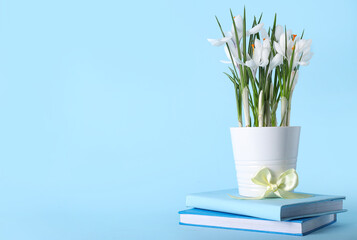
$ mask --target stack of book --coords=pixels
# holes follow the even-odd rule
[[[265,232],[294,235],[305,235],[334,223],[336,222],[336,214],[347,211],[343,209],[343,200],[346,198],[342,196],[314,195],[308,198],[297,199],[268,198],[260,200],[239,200],[231,198],[229,195],[238,196],[237,188],[219,191],[191,194],[186,197],[186,206],[192,208],[179,212],[181,225],[243,230]]]

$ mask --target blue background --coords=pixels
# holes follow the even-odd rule
[[[302,69],[293,99],[292,124],[302,126],[298,168],[300,184],[297,190],[325,194],[347,195],[345,206],[350,211],[340,215],[336,224],[308,236],[303,239],[351,239],[357,228],[355,217],[357,211],[356,160],[356,89],[357,85],[356,60],[357,53],[356,38],[357,4],[352,1],[256,1],[252,2],[226,1],[68,1],[31,1],[3,0],[0,4],[0,206],[0,239],[252,239],[291,239],[287,236],[235,231],[178,226],[178,211],[185,208],[185,195],[188,193],[236,187],[235,172],[229,132],[230,127],[237,126],[234,93],[230,82],[222,73],[228,67],[218,61],[225,58],[223,49],[210,46],[206,39],[221,36],[213,15],[219,16],[225,30],[230,30],[229,7],[236,14],[242,14],[244,3],[251,23],[252,16],[264,12],[263,21],[267,26],[272,25],[274,13],[278,12],[278,23],[284,24],[298,33],[305,29],[305,37],[313,39],[312,50],[315,54],[309,66]]]

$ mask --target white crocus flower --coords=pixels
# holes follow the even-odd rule
[[[273,44],[277,54],[281,55],[283,58],[287,59],[289,64],[290,64],[290,60],[293,52],[294,52],[293,66],[293,70],[297,65],[308,65],[310,60],[312,56],[312,53],[310,52],[311,40],[300,39],[297,35],[293,35],[291,34],[291,30],[289,30],[286,34],[286,39],[285,38],[285,32],[281,33],[279,38],[277,38],[278,42],[273,41],[275,42]],[[287,40],[286,44],[285,41],[286,40]]]
[[[222,63],[231,63],[231,55],[236,65],[241,65],[243,64],[241,60],[240,59],[242,59],[242,53],[239,59],[238,53],[238,51],[236,47],[236,46],[232,40],[229,40],[227,43],[229,47],[229,51],[227,46],[224,46],[224,48],[226,55],[229,60],[230,61],[227,61],[221,60]]]
[[[245,64],[249,67],[250,67],[253,73],[254,74],[255,74],[258,67],[263,67],[267,66],[269,62],[270,46],[270,39],[265,39],[262,44],[260,40],[256,39],[253,45],[253,55],[251,58],[251,60],[248,60]]]
[[[301,39],[293,35],[293,38],[288,40],[288,44],[286,56],[287,60],[290,65],[290,60],[293,52],[294,52],[294,56],[292,70],[293,68],[294,70],[297,65],[308,65],[311,58],[313,54],[310,51],[311,43],[312,43],[311,39],[309,40]]]
[[[311,39],[307,40],[303,39],[299,39],[296,43],[295,48],[295,53],[293,67],[294,69],[297,65],[301,65],[305,66],[308,65],[310,60],[312,57],[313,53],[310,51],[311,47],[312,40]]]
[[[287,44],[285,44],[285,33],[284,33],[280,35],[278,42],[274,41],[273,46],[277,53],[281,55],[285,58],[288,58],[287,54],[285,47],[288,49],[293,47],[293,44],[292,45],[291,42],[289,38],[287,38]]]
[[[305,40],[307,39],[299,39],[296,44],[296,50],[298,51],[305,52],[309,52],[311,47],[312,40],[311,39]]]
[[[276,52],[280,54],[284,57],[290,59],[292,53],[292,49],[293,49],[295,42],[300,38],[296,38],[297,35],[292,35],[292,31],[290,30],[289,30],[285,33],[280,25],[278,25],[276,29],[275,35],[276,39],[273,44],[274,48],[276,51]],[[287,39],[287,43],[285,45],[285,43]],[[281,27],[278,28],[278,26],[279,26]],[[286,53],[285,51],[286,49]]]
[[[243,18],[239,15],[237,15],[234,19],[236,27],[238,38],[239,42],[243,36]],[[257,33],[260,32],[264,25],[263,23],[259,23],[249,30],[247,30],[246,35],[246,37]],[[236,39],[234,26],[232,23],[231,32],[234,38],[232,38],[235,43],[236,41]]]
[[[226,43],[230,40],[232,40],[234,44],[236,44],[236,40],[235,31],[234,25],[232,23],[231,31],[225,33],[225,37],[218,39],[207,39],[212,45],[216,46],[220,46]],[[243,36],[243,20],[241,16],[239,15],[237,15],[234,19],[234,20],[236,27],[238,37],[238,41],[240,41]],[[250,35],[258,33],[263,27],[264,25],[265,24],[262,23],[258,24],[246,32],[246,37],[250,36]]]
[[[221,62],[226,63],[232,63],[232,58],[236,66],[241,65],[243,65],[242,59],[242,55],[238,57],[238,49],[237,47],[239,43],[240,45],[240,41],[243,36],[243,18],[239,15],[234,18],[234,19],[235,28],[233,24],[232,25],[231,30],[230,32],[226,32],[223,38],[217,39],[208,39],[209,42],[214,46],[220,46],[224,44],[226,44],[224,48],[228,59],[228,61],[221,60]],[[250,35],[258,33],[263,28],[264,24],[260,23],[255,26],[247,31],[246,33],[246,37],[249,37]],[[236,34],[235,29],[237,32],[237,37]],[[227,44],[229,46],[229,50],[227,46]],[[238,36],[238,40],[237,42],[237,38]]]
[[[230,40],[231,40],[233,35],[232,34],[231,32],[226,32],[225,35],[225,37],[218,39],[206,39],[214,46],[220,46],[226,43]]]

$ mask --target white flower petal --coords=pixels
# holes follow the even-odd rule
[[[279,43],[281,47],[285,48],[285,33],[284,33],[280,36],[279,40]]]
[[[299,50],[305,52],[310,51],[310,49],[312,41],[311,39],[308,40],[302,39],[297,42],[297,47],[298,45]]]
[[[281,25],[277,25],[275,31],[275,39],[279,40],[281,35],[282,33],[283,35],[284,30],[282,26]]]
[[[258,49],[256,48],[261,49],[262,47],[262,45],[260,40],[259,39],[255,39],[254,44],[255,49]]]
[[[300,50],[304,48],[305,45],[305,41],[306,40],[302,39],[298,41],[297,40],[296,45],[297,49],[299,49]]]
[[[260,32],[261,39],[263,39],[263,41],[268,40],[266,39],[270,39],[269,36],[267,32],[263,27]]]
[[[280,55],[284,55],[284,53],[280,45],[281,44],[279,44],[276,42],[273,43],[274,48]]]
[[[230,52],[229,51],[227,47],[228,46],[224,46],[224,50],[228,59],[231,60]]]
[[[257,69],[257,67],[258,67],[254,61],[255,60],[248,60],[250,61],[246,61],[245,65],[252,69],[253,70]]]
[[[312,58],[313,54],[312,52],[308,52],[307,54],[303,54],[302,59],[304,61],[308,61]]]
[[[306,47],[303,51],[302,50],[303,54],[308,54],[311,50],[311,48],[309,47],[307,49]]]
[[[297,63],[300,65],[305,66],[309,65],[309,62],[305,62],[301,61]]]
[[[206,39],[214,46],[218,46],[222,45],[223,43],[221,45],[221,43],[220,39]]]
[[[304,51],[310,51],[311,46],[312,42],[312,41],[313,40],[310,39],[306,40],[306,41],[304,46],[305,47],[300,50],[302,51],[306,52]]]
[[[281,64],[282,64],[283,60],[283,56],[280,54],[276,54],[273,58],[270,63],[269,70],[269,72],[273,70],[276,67]]]
[[[255,34],[257,33],[263,28],[264,24],[263,23],[259,23],[261,24],[258,24],[251,29],[249,30],[247,35]]]
[[[295,43],[294,42],[292,39],[289,39],[287,44],[287,48],[290,49],[292,49]]]
[[[235,63],[239,65],[243,65],[243,63],[240,59],[236,58],[234,58]]]
[[[235,17],[236,28],[237,32],[238,41],[240,41],[240,39],[241,39],[243,35],[242,30],[243,29],[242,20],[240,15],[236,16],[238,17]],[[234,42],[235,44],[237,41],[234,27],[233,23],[231,29],[232,39]]]
[[[238,58],[238,49],[236,47],[235,43],[232,41],[228,41],[227,43],[231,52],[231,53],[234,58]]]
[[[230,32],[226,32],[225,35],[226,36],[220,39],[206,39],[214,46],[220,46],[224,44],[230,40],[232,38],[232,34]]]
[[[234,18],[234,21],[236,25],[237,30],[241,32],[243,31],[243,20],[242,16],[238,15]],[[233,28],[232,28],[234,32],[234,28],[232,25]]]
[[[268,65],[269,64],[269,60],[267,59],[262,59],[262,61],[260,65],[262,67],[264,67]]]
[[[261,40],[255,39],[253,53],[253,59],[256,64],[259,65],[260,63],[262,52],[262,45],[260,41]]]
[[[308,39],[306,40],[306,44],[309,48],[310,47],[312,43],[312,39]]]
[[[266,60],[269,61],[268,59],[269,57],[270,52],[270,48],[263,48],[262,55],[262,57],[261,57],[264,62]]]
[[[269,38],[265,38],[267,39],[263,40],[263,48],[269,48],[270,50],[270,39]]]
[[[220,46],[226,43],[229,39],[230,38],[225,37],[227,38],[217,39],[206,39],[214,46]]]

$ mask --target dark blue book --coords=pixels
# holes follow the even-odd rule
[[[198,209],[190,209],[179,212],[181,225],[185,225],[203,227],[219,228],[228,229],[241,230],[272,233],[294,235],[302,236],[327,226],[336,222],[336,214],[328,214],[319,216],[303,218],[302,219],[285,221],[279,221],[257,218],[234,214]]]

